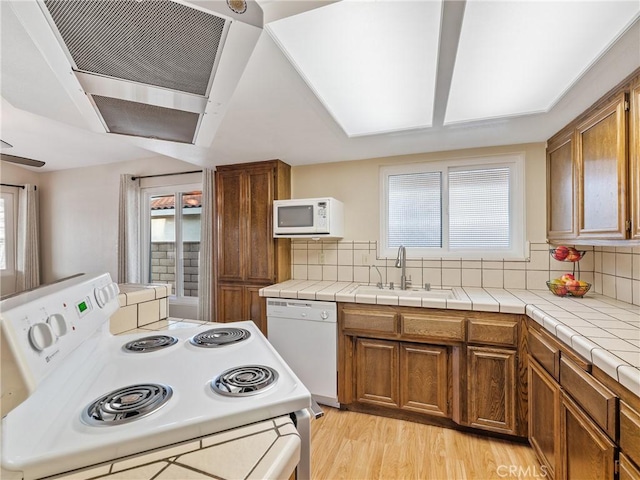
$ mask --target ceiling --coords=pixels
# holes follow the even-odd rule
[[[432,85],[420,93],[429,105],[429,119],[421,127],[389,129],[386,133],[352,133],[323,96],[293,50],[305,40],[296,40],[293,44],[278,32],[280,27],[343,6],[333,1],[258,0],[265,14],[265,27],[209,148],[94,132],[56,77],[52,66],[34,43],[10,7],[10,1],[1,0],[1,97],[0,138],[14,147],[1,149],[2,153],[46,161],[40,172],[154,157],[163,155],[202,166],[246,162],[279,158],[292,165],[300,165],[476,147],[544,141],[640,66],[640,2],[609,0],[606,7],[631,12],[625,21],[599,19],[601,26],[617,31],[612,39],[591,47],[598,51],[578,62],[559,36],[551,53],[535,46],[529,49],[500,37],[480,38],[482,29],[474,28],[471,15],[483,3],[495,5],[501,2],[479,0],[457,1],[445,0],[442,4],[437,56],[431,55],[432,65],[426,73]],[[530,39],[552,30],[565,32],[567,45],[583,30],[592,31],[594,27],[578,16],[572,31],[527,13],[518,24],[493,14],[489,33],[503,30]],[[528,100],[542,98],[541,108],[524,101],[520,111],[504,109],[486,113],[466,113],[462,107],[498,103],[498,93]],[[551,4],[565,3],[578,12],[597,2],[575,0],[545,3],[538,0],[520,2],[504,1],[503,6],[532,5],[544,13]],[[538,75],[530,85],[509,74],[534,64],[535,58],[554,75]],[[376,57],[385,66],[393,65],[387,57],[375,56],[379,49],[368,51],[365,43],[362,58]],[[379,4],[403,6],[403,0],[388,0]],[[339,71],[344,77],[352,74],[347,63]],[[541,95],[543,84],[556,94]],[[516,103],[505,96],[508,107]],[[491,58],[484,56],[489,52],[498,53]],[[469,85],[461,84],[461,80],[471,80]],[[497,89],[496,82],[507,79]],[[309,42],[315,41],[309,29]],[[382,97],[375,105],[382,108]],[[483,59],[479,66],[473,60]],[[533,76],[530,72],[520,78]]]

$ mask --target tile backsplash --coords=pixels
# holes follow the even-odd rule
[[[462,286],[495,288],[546,289],[546,281],[574,270],[574,263],[557,261],[549,255],[549,245],[545,243],[530,243],[528,259],[520,261],[503,260],[417,259],[406,260],[406,272],[414,287],[429,283],[434,287],[451,287]],[[292,244],[292,278],[307,280],[326,280],[369,283],[400,283],[400,269],[395,267],[395,258],[377,258],[377,241],[332,241],[294,240]],[[640,306],[640,248],[590,247],[579,246],[578,250],[587,251],[582,260],[575,264],[575,276],[592,284],[592,291]]]

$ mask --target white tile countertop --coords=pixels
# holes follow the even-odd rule
[[[640,307],[601,295],[589,293],[584,297],[559,297],[546,290],[501,289],[466,287],[452,287],[456,298],[423,298],[405,295],[396,290],[392,296],[382,290],[380,295],[355,293],[360,283],[306,280],[290,280],[260,289],[260,297],[285,298],[417,307],[525,314],[541,325],[553,335],[634,393],[640,397]]]

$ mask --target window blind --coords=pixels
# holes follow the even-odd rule
[[[509,213],[510,191],[510,169],[506,167],[496,168],[465,170],[453,170],[448,173],[449,187],[449,247],[455,249],[510,248],[510,217]]]
[[[440,248],[442,244],[442,172],[426,172],[388,176],[388,231],[387,246],[392,247],[398,247],[402,244],[406,247],[435,247]]]

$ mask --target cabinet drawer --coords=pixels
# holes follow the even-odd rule
[[[559,381],[560,361],[560,350],[549,342],[544,339],[542,335],[534,330],[530,329],[528,335],[528,344],[529,352],[548,373],[557,381]]]
[[[344,309],[342,315],[342,323],[344,331],[353,330],[363,332],[390,333],[397,333],[396,319],[397,315],[394,311],[387,311],[359,309]]]
[[[414,338],[435,339],[457,341],[464,341],[464,325],[465,319],[461,317],[442,315],[442,316],[411,314],[402,314],[401,319],[401,334]]]
[[[517,346],[518,338],[518,322],[513,320],[468,319],[468,342],[501,346]]]
[[[608,389],[568,359],[561,357],[560,362],[560,384],[572,397],[607,434],[610,438],[615,439],[617,426],[616,418],[617,410],[617,397]]]
[[[623,402],[620,402],[620,433],[619,442],[621,450],[634,462],[640,466],[640,414],[629,406]]]

